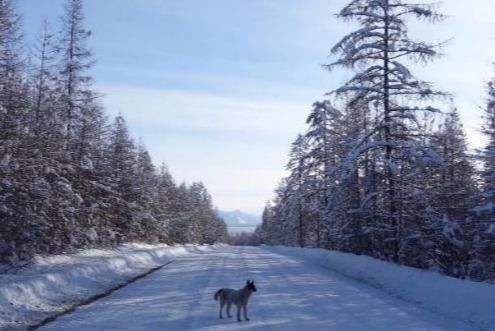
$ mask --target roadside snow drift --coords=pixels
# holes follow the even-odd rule
[[[437,313],[449,318],[460,320],[483,330],[495,330],[495,285],[490,284],[457,279],[429,271],[397,265],[369,257],[320,249],[297,248],[280,246],[264,246],[265,249],[281,254],[297,258],[323,266],[351,278],[383,290],[406,301],[421,305],[426,309]]]
[[[177,246],[133,244],[127,244],[111,250],[91,249],[76,254],[34,258],[33,264],[14,273],[0,274],[0,330],[20,330],[25,329],[30,325],[37,324],[46,318],[57,314],[88,298],[106,291],[134,277],[171,261],[177,256],[209,250],[212,246],[181,245]]]

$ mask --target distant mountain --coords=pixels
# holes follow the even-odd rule
[[[246,213],[242,211],[238,210],[232,211],[218,211],[219,216],[223,219],[229,228],[230,229],[236,229],[235,233],[239,230],[244,229],[249,232],[253,230],[257,225],[261,223],[261,217],[257,215]]]

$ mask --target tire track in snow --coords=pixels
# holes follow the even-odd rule
[[[277,321],[276,316],[270,316],[269,309],[266,309],[266,305],[272,305],[277,304],[271,301],[270,290],[274,293],[277,286],[277,282],[272,282],[268,281],[270,275],[273,270],[273,263],[270,263],[270,257],[263,256],[260,254],[251,258],[246,257],[247,252],[244,249],[242,257],[247,274],[251,275],[249,279],[254,279],[256,285],[258,290],[254,295],[258,294],[259,298],[258,300],[254,299],[250,306],[254,314],[253,318],[256,322],[253,324],[258,324],[254,316],[259,317],[260,328],[264,330],[281,330],[280,321]],[[283,331],[300,331],[300,328],[285,323],[283,327]],[[288,302],[280,302],[279,305],[285,304]],[[287,287],[282,289],[287,291]]]
[[[257,292],[253,294],[253,296],[250,300],[248,307],[248,317],[249,315],[249,311],[253,311],[255,315],[249,318],[253,321],[257,321],[258,317],[261,323],[266,330],[270,330],[273,328],[268,325],[269,318],[267,314],[261,309],[257,308],[257,303],[255,297],[258,294],[263,290],[263,285],[260,288],[259,284],[263,284],[264,284],[262,280],[257,279],[251,269],[251,264],[248,260],[246,256],[246,249],[241,251],[242,263],[244,267],[245,272],[244,273],[250,276],[247,278],[254,280],[255,284],[257,287]],[[263,265],[263,261],[257,261],[257,266]]]
[[[389,330],[427,330],[431,331],[446,330],[452,331],[471,330],[458,323],[453,323],[419,307],[402,301],[367,285],[333,272],[328,269],[310,262],[286,255],[282,255],[263,249],[259,249],[267,254],[264,260],[277,281],[271,282],[271,286],[278,291],[286,289],[287,293],[300,294],[287,296],[287,315],[291,315],[299,330],[303,330],[309,319],[313,330],[374,330],[378,331]],[[301,308],[295,310],[290,305]],[[278,330],[285,330],[285,328],[278,328]],[[321,323],[325,321],[325,326]]]
[[[304,284],[299,280],[295,280],[294,278],[298,274],[292,276],[284,272],[278,272],[276,275],[278,282],[270,282],[271,287],[285,293],[292,294],[292,291],[304,296],[304,291],[298,290]],[[297,260],[290,261],[291,257],[282,256],[263,250],[265,252],[270,253],[267,258],[262,259],[264,267],[268,270],[274,270],[279,269],[281,265],[292,263],[290,262],[302,263],[301,268],[311,269],[313,266]],[[381,331],[374,327],[361,318],[346,311],[343,311],[349,320],[359,321],[359,324],[365,326],[366,330],[373,331]],[[329,309],[327,309],[322,305],[317,305],[312,307],[311,312],[313,315],[320,316],[327,316],[333,312]],[[322,288],[322,292],[321,296],[326,298],[330,301],[332,298],[332,292],[328,293],[326,289]],[[300,327],[291,327],[283,329],[296,331],[301,330]],[[279,304],[287,304],[291,301],[281,302]],[[280,330],[280,328],[278,327],[274,329]]]
[[[186,319],[188,322],[184,328],[184,330],[194,330],[198,328],[203,325],[203,321],[196,319],[194,315],[195,311],[211,305],[215,291],[219,289],[213,286],[214,281],[219,278],[219,275],[224,274],[226,270],[227,262],[229,260],[232,258],[230,254],[223,253],[223,255],[220,261],[212,266],[210,265],[208,268],[207,282],[206,286],[198,287],[192,300],[188,311]],[[212,310],[212,313],[215,312],[213,316],[217,317],[217,312],[219,311]]]

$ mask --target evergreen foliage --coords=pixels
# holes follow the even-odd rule
[[[490,83],[483,131],[488,138],[488,145],[482,152],[483,170],[479,174],[467,147],[466,140],[457,110],[442,112],[437,107],[448,95],[414,76],[410,67],[415,62],[426,64],[438,55],[438,45],[411,39],[408,34],[408,24],[411,18],[436,23],[444,18],[432,5],[413,3],[403,0],[353,0],[339,12],[338,17],[359,24],[358,29],[345,36],[331,50],[337,58],[327,69],[341,68],[351,71],[351,78],[326,96],[330,99],[315,103],[307,121],[307,131],[296,138],[289,158],[288,175],[277,190],[274,202],[265,208],[262,224],[256,229],[253,240],[258,243],[319,247],[367,255],[401,264],[439,271],[456,277],[482,280],[495,279],[495,121],[495,84]]]
[[[177,243],[211,243],[227,240],[226,225],[218,217],[206,188],[200,183],[176,185],[166,167],[156,169],[146,148],[141,144],[136,144],[130,136],[124,118],[119,115],[110,125],[100,103],[101,98],[92,86],[92,78],[89,71],[95,61],[87,44],[92,33],[84,27],[83,0],[67,0],[58,40],[53,36],[47,23],[42,27],[38,43],[33,47],[32,66],[28,65],[20,30],[21,19],[10,0],[0,0],[0,263],[7,264],[30,258],[35,254],[55,254],[83,248],[111,246],[130,241]]]

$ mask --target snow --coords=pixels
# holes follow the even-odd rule
[[[297,250],[274,248],[218,246],[213,249],[182,256],[173,263],[133,283],[90,305],[79,308],[74,313],[66,315],[47,325],[41,329],[54,331],[69,330],[73,331],[92,330],[167,330],[176,331],[199,330],[274,330],[293,331],[297,330],[382,331],[417,331],[421,330],[436,331],[467,331],[475,328],[428,311],[417,305],[403,301],[375,288],[343,276],[315,263],[326,261],[324,251]],[[247,279],[254,279],[258,291],[252,295],[248,308],[249,322],[238,322],[233,319],[218,319],[218,303],[213,300],[213,294],[221,287],[240,288]],[[347,265],[357,260],[344,255],[348,258]]]
[[[86,156],[84,156],[81,161],[80,163],[81,169],[86,170],[93,170],[94,168],[93,163],[90,158],[89,158]]]
[[[488,227],[486,231],[484,232],[488,235],[489,234],[495,234],[495,223],[491,223]]]
[[[491,211],[495,210],[495,203],[494,203],[490,201],[480,206],[473,208],[473,211],[479,215],[485,212],[493,212]]]
[[[277,247],[266,247],[271,251],[299,258],[330,269],[348,277],[382,290],[396,297],[409,302],[420,305],[426,309],[453,320],[458,320],[474,326],[482,330],[495,330],[495,316],[494,311],[495,285],[453,278],[430,271],[397,265],[369,257],[320,249]]]
[[[18,270],[0,274],[0,330],[11,330],[22,329],[29,325],[34,324],[48,317],[66,310],[74,304],[97,294],[103,293],[116,285],[124,282],[150,269],[168,262],[180,256],[212,249],[207,246],[197,246],[193,245],[179,246],[135,244],[126,244],[114,249],[101,250],[97,249],[83,251],[77,254],[43,257],[39,256],[34,259],[32,264]]]
[[[0,160],[0,167],[4,167],[5,168],[9,165],[11,158],[10,154],[7,153],[6,152]]]

